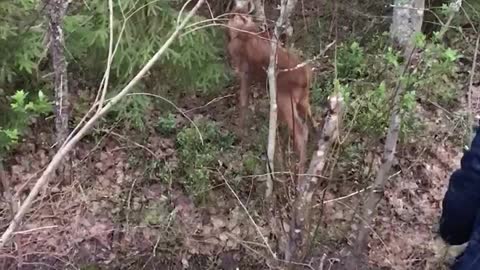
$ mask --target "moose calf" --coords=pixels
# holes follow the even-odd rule
[[[299,170],[302,174],[306,160],[306,145],[308,137],[308,131],[307,120],[312,120],[309,99],[309,91],[312,75],[312,70],[310,65],[306,65],[297,67],[301,62],[298,57],[277,44],[277,101],[279,120],[286,123],[293,138],[295,149],[299,158]],[[227,48],[231,61],[232,66],[240,80],[240,91],[239,95],[240,109],[239,124],[242,129],[243,127],[249,96],[249,84],[251,79],[256,81],[265,82],[267,78],[266,73],[269,63],[271,48],[270,40],[268,38],[268,32],[260,32],[259,27],[255,24],[250,16],[246,14],[234,14],[227,23],[229,42]]]

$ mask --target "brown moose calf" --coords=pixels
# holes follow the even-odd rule
[[[277,50],[277,101],[279,120],[286,123],[293,138],[295,149],[299,158],[299,170],[302,174],[306,160],[306,143],[308,139],[308,131],[307,120],[311,119],[311,113],[309,99],[309,90],[311,82],[312,70],[310,65],[305,65],[298,67],[301,63],[298,57],[284,48],[278,45]],[[265,82],[267,78],[266,71],[269,65],[271,46],[267,32],[260,32],[259,27],[255,24],[250,16],[246,14],[234,14],[228,22],[228,30],[229,42],[227,48],[231,61],[232,66],[240,80],[240,89],[239,98],[240,108],[239,125],[243,129],[249,96],[249,84],[251,79],[261,82]]]

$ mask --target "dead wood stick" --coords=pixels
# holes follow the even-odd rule
[[[305,241],[309,232],[310,224],[310,212],[313,207],[312,202],[315,192],[318,186],[319,177],[316,175],[321,175],[327,162],[328,153],[331,149],[332,145],[339,137],[341,120],[343,109],[343,100],[340,93],[329,98],[329,111],[324,123],[317,145],[317,149],[313,154],[306,176],[301,176],[297,184],[296,197],[292,217],[292,225],[290,230],[289,243],[287,248],[291,254],[295,254],[297,260],[301,260],[306,253],[307,246]]]

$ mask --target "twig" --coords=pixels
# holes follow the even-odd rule
[[[468,93],[467,98],[468,98],[467,103],[468,101],[468,114],[469,140],[469,144],[473,139],[474,134],[473,129],[473,111],[472,104],[473,82],[476,69],[477,60],[479,47],[480,39],[480,34],[478,34],[476,42],[473,60],[472,68],[470,74]]]
[[[14,231],[13,235],[28,234],[33,232],[41,230],[57,228],[59,226],[55,225],[50,225],[52,226],[46,226],[42,227],[34,228],[27,230],[15,232]]]
[[[109,134],[111,134],[133,144],[138,147],[145,150],[147,152],[151,155],[156,159],[158,160],[160,159],[152,150],[147,147],[128,138],[111,130],[101,129],[97,130]]]
[[[108,52],[107,65],[104,76],[103,81],[103,88],[99,102],[97,111],[101,110],[105,99],[108,88],[109,77],[110,77],[111,64],[113,60],[113,26],[114,22],[113,11],[113,0],[108,0],[109,12],[109,45]]]
[[[305,61],[292,68],[286,69],[282,69],[278,70],[278,73],[292,71],[303,67],[309,64],[310,63],[315,61],[324,55],[336,42],[336,40],[335,40],[330,43],[317,55],[312,58]]]
[[[190,113],[190,112],[204,108],[214,103],[226,98],[232,97],[236,96],[233,94],[228,94],[230,95],[220,96],[222,97],[217,97],[213,99],[205,104],[201,106],[197,107],[184,111],[184,113]]]
[[[195,6],[187,15],[183,22],[180,24],[157,52],[138,73],[108,104],[99,111],[80,129],[76,135],[63,146],[58,151],[53,158],[42,175],[38,180],[21,206],[14,218],[10,223],[8,228],[2,235],[0,239],[0,248],[4,247],[4,246],[11,237],[13,233],[20,223],[27,212],[30,208],[34,200],[39,193],[42,187],[47,184],[51,176],[61,163],[64,158],[85,135],[93,128],[94,124],[127,94],[143,77],[168,48],[179,34],[181,30],[187,23],[204,2],[206,0],[199,0]]]
[[[324,201],[313,206],[313,208],[316,208],[321,206],[324,204],[333,203],[331,202],[336,202],[352,197],[356,195],[364,192],[370,189],[372,187],[370,186],[368,187],[367,187],[357,191],[344,196],[329,200]]]
[[[321,260],[318,270],[324,270],[324,263],[326,259],[327,255],[328,254],[324,253],[321,259]]]

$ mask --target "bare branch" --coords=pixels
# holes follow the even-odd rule
[[[276,98],[277,94],[276,79],[276,68],[278,41],[279,34],[283,31],[285,24],[285,20],[288,15],[286,11],[287,0],[281,0],[281,12],[276,24],[273,37],[270,42],[271,49],[268,68],[267,72],[268,76],[269,94],[270,103],[269,124],[267,155],[268,159],[267,172],[272,173],[274,172],[275,141],[277,128],[277,107]],[[269,174],[267,181],[266,197],[267,199],[271,197],[273,190],[273,174]]]
[[[108,52],[107,65],[104,76],[103,80],[103,90],[102,90],[100,99],[98,105],[98,110],[101,110],[105,99],[108,88],[108,84],[110,75],[111,65],[113,58],[113,0],[108,0],[109,12],[109,47]]]
[[[330,43],[317,55],[312,58],[305,61],[299,64],[292,68],[286,69],[279,69],[278,72],[279,73],[292,71],[303,67],[317,60],[325,54],[336,42],[335,40]]]
[[[472,128],[474,116],[472,115],[474,114],[472,106],[473,82],[476,70],[477,61],[480,39],[480,34],[478,34],[476,42],[474,54],[472,67],[470,73],[469,85],[467,99],[468,97],[468,125],[470,130],[469,131],[469,145],[473,139],[474,135],[473,128]]]

